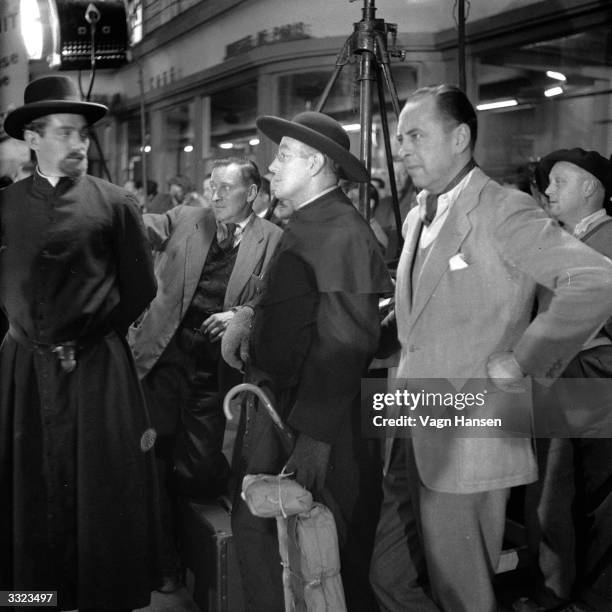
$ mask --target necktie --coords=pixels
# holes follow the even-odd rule
[[[422,222],[427,226],[433,221],[436,215],[438,203],[438,197],[443,194],[448,192],[455,188],[476,165],[477,165],[473,158],[464,167],[448,184],[441,192],[436,194],[430,193],[427,194],[425,204],[425,214]]]
[[[426,197],[425,208],[425,214],[423,222],[428,227],[435,217],[437,211],[438,195],[429,193]]]
[[[217,242],[220,249],[224,251],[231,250],[233,247],[234,240],[237,224],[233,223],[228,223],[226,224],[219,224],[217,228]]]

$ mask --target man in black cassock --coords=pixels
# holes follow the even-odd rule
[[[60,609],[98,610],[130,610],[148,605],[151,591],[158,583],[158,543],[157,494],[152,451],[156,433],[150,427],[130,352],[124,337],[128,327],[155,295],[156,285],[136,201],[127,191],[86,174],[89,126],[106,114],[106,106],[80,101],[74,83],[65,76],[47,76],[31,82],[25,90],[25,105],[8,114],[3,127],[10,136],[24,140],[37,156],[36,173],[0,192],[0,305],[11,325],[0,349],[0,590],[57,590]]]
[[[280,202],[280,214],[291,217],[269,268],[261,302],[255,309],[250,343],[250,377],[273,396],[279,413],[296,435],[296,445],[290,457],[285,454],[266,412],[243,410],[233,468],[239,476],[249,473],[279,473],[283,467],[331,508],[337,523],[343,579],[348,610],[374,612],[377,606],[368,583],[368,568],[379,508],[381,467],[379,448],[373,440],[365,440],[360,431],[360,382],[377,347],[379,335],[378,296],[393,289],[373,232],[338,186],[339,177],[362,182],[367,181],[367,173],[361,162],[349,152],[349,138],[338,122],[323,113],[303,112],[290,121],[272,117],[259,117],[257,127],[280,146],[270,169],[273,174],[270,187]],[[248,610],[274,612],[284,610],[280,560],[274,520],[253,517],[239,495],[235,496],[232,521]],[[236,354],[251,323],[248,307],[230,324],[223,339],[222,353],[231,366],[242,366]]]

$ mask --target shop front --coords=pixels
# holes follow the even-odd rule
[[[155,60],[157,51],[144,42],[140,45],[145,72],[157,65],[157,74],[145,75],[146,135],[140,134],[139,95],[128,96],[120,120],[125,126],[127,155],[117,157],[130,162],[115,172],[137,177],[141,155],[147,155],[149,176],[163,185],[174,174],[188,174],[199,188],[215,158],[245,154],[265,169],[271,158],[272,146],[255,130],[255,118],[263,113],[290,117],[303,110],[314,109],[330,77],[346,37],[338,33],[326,37],[325,10],[311,12],[310,22],[298,21],[262,28],[265,19],[260,11],[248,34],[243,36],[246,5],[238,2],[226,15],[202,24],[194,32],[166,42],[166,63]],[[468,94],[479,107],[480,134],[476,155],[482,166],[498,180],[518,185],[525,181],[523,166],[554,148],[577,145],[606,152],[612,150],[610,81],[612,76],[611,9],[602,2],[564,2],[563,10],[549,2],[514,2],[510,11],[502,1],[491,3],[489,15],[468,16],[467,38]],[[453,26],[425,31],[393,12],[398,24],[397,48],[404,52],[403,60],[393,58],[391,68],[401,102],[417,86],[445,81],[457,83],[457,31]],[[346,64],[323,109],[346,125],[355,153],[359,148],[359,100],[356,61]],[[379,105],[374,108],[372,164],[374,174],[386,175]],[[224,33],[222,49],[214,47],[219,62],[198,70],[198,63],[207,63],[195,41],[210,38],[210,29]],[[291,10],[277,16],[270,3],[262,2],[262,10],[270,8],[267,23],[273,24],[291,17]],[[386,109],[392,135],[395,130],[395,117],[388,99]],[[186,60],[170,68],[168,55]],[[377,17],[387,19],[386,6],[380,6]],[[210,48],[210,41],[201,43],[202,51]],[[335,19],[334,30],[340,30],[340,19]],[[448,14],[438,22],[448,26]],[[346,23],[346,36],[353,25]]]

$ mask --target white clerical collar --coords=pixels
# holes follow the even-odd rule
[[[313,197],[304,202],[297,207],[296,210],[298,210],[311,203],[326,194],[338,188],[338,185],[334,185],[319,193]]]
[[[48,176],[42,173],[38,165],[37,164],[36,169],[36,170],[39,175],[40,176],[46,180],[54,187],[59,183],[61,177],[53,176]]]
[[[598,225],[607,218],[609,218],[604,208],[602,208],[580,220],[574,228],[572,235],[579,239],[589,232],[594,226]]]

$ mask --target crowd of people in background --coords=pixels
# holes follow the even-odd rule
[[[158,193],[158,183],[149,178],[146,198],[141,181],[129,179],[122,186],[135,195],[143,213],[164,213],[177,206],[182,205],[196,207],[210,208],[212,204],[212,193],[210,188],[211,174],[208,173],[202,183],[202,188],[199,192],[191,179],[184,175],[178,175],[170,178],[167,182],[167,191]],[[380,172],[381,176],[373,176],[367,188],[371,208],[367,213],[370,225],[380,245],[386,260],[393,260],[397,258],[399,245],[401,241],[394,213],[391,191],[384,177],[385,173]],[[271,221],[282,228],[289,218],[284,213],[284,206],[279,207],[277,198],[273,198],[270,191],[271,172],[261,176],[261,182],[257,196],[253,204],[253,211],[259,216]],[[405,171],[401,163],[395,162],[394,170],[399,208],[400,227],[408,212],[416,203],[416,192],[409,176]],[[342,178],[340,183],[343,190],[359,211],[359,184]]]
[[[244,156],[216,160],[199,190],[186,175],[173,176],[161,192],[156,181],[127,180],[123,188],[86,174],[90,127],[107,112],[103,105],[81,101],[70,77],[49,75],[27,85],[23,105],[7,115],[4,131],[27,144],[35,161],[23,164],[15,176],[0,178],[0,312],[8,317],[0,350],[0,590],[57,589],[60,609],[119,612],[147,605],[153,589],[169,594],[181,586],[182,570],[177,534],[177,499],[230,495],[234,536],[247,610],[272,612],[285,609],[275,521],[253,516],[240,493],[243,475],[286,472],[330,507],[337,527],[344,592],[349,612],[497,612],[494,576],[502,551],[507,505],[512,487],[525,486],[524,520],[535,574],[529,591],[514,603],[515,612],[603,612],[612,610],[612,426],[608,432],[611,391],[571,393],[572,382],[612,379],[612,162],[595,151],[562,148],[526,165],[523,184],[499,184],[484,173],[474,156],[479,126],[474,108],[462,90],[448,84],[423,88],[409,95],[398,120],[399,153],[393,169],[399,203],[395,209],[388,175],[369,176],[338,121],[322,113],[305,111],[291,119],[258,117],[257,128],[279,146],[266,174]],[[394,356],[394,383],[409,389],[412,380],[436,379],[484,383],[489,399],[469,417],[507,417],[517,412],[517,399],[545,442],[526,431],[514,436],[465,436],[455,430],[414,429],[408,437],[392,427],[382,443],[361,432],[360,384],[374,358]],[[220,405],[224,392],[242,380],[265,388],[296,440],[287,450],[266,413],[253,402],[243,404],[231,464],[222,450],[226,422]],[[393,296],[390,307],[381,314],[378,300]],[[360,186],[365,184],[366,210],[361,210]]]

